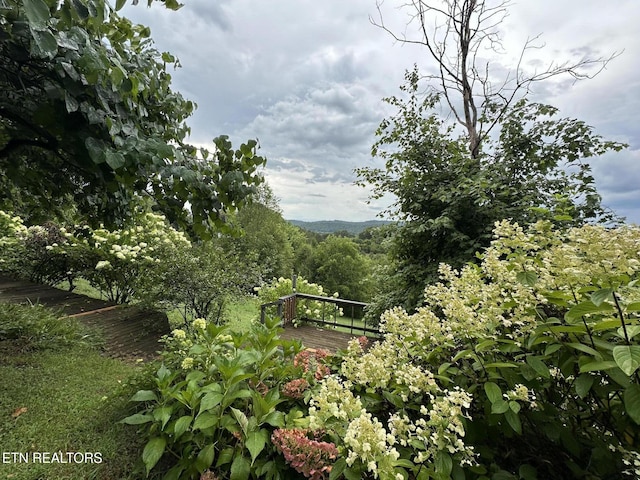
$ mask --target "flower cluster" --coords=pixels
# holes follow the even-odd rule
[[[352,466],[356,460],[360,461],[375,478],[389,478],[393,473],[393,462],[399,458],[399,452],[392,446],[395,442],[395,437],[387,432],[382,424],[368,412],[364,411],[360,415],[351,421],[348,426],[344,438],[344,442],[349,451],[346,461],[348,466]]]
[[[304,397],[304,392],[308,389],[310,385],[308,381],[304,378],[301,378],[290,381],[283,385],[282,390],[283,395],[293,399],[300,399]]]
[[[309,426],[313,429],[320,429],[332,423],[337,423],[348,422],[360,416],[363,411],[363,407],[360,398],[355,396],[351,390],[352,383],[343,381],[338,377],[333,375],[325,378],[321,384],[318,392],[314,394],[310,403],[309,412]]]
[[[324,359],[329,355],[329,352],[323,349],[305,349],[297,354],[294,358],[294,366],[302,368],[304,374],[313,373],[313,378],[318,381],[321,380],[330,373],[329,367],[324,363]]]
[[[531,390],[526,386],[522,384],[516,384],[514,388],[503,395],[506,400],[520,402],[526,404],[529,408],[533,409],[537,408],[535,391]]]
[[[272,434],[271,439],[277,450],[281,452],[289,465],[306,478],[314,480],[321,480],[329,478],[332,466],[338,456],[338,450],[334,443],[319,441],[322,435],[322,431],[311,432],[305,429],[276,429]],[[310,434],[313,438],[308,438]]]

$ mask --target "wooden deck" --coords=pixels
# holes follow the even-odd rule
[[[52,287],[0,276],[0,302],[39,304],[55,309],[65,316],[74,317],[82,323],[100,330],[105,340],[104,350],[107,355],[117,358],[139,358],[148,359],[156,356],[161,347],[158,341],[161,336],[170,332],[168,321],[163,313],[144,311],[134,306],[119,306],[107,301],[95,299],[82,295],[57,289]],[[349,341],[359,335],[346,333],[327,328],[320,328],[312,324],[303,324],[298,327],[287,326],[281,335],[282,339],[298,339],[306,348],[323,349],[334,352],[340,349],[346,349]]]
[[[149,312],[134,306],[118,306],[111,302],[96,299],[47,286],[0,276],[0,302],[15,303],[41,304],[58,311],[63,315],[76,318],[82,323],[100,330],[105,340],[104,350],[107,355],[117,358],[140,358],[147,359],[156,356],[161,347],[157,340],[163,335],[170,332],[167,316],[159,312]]]
[[[326,328],[320,328],[314,325],[308,324],[304,324],[297,327],[287,326],[284,330],[280,337],[284,339],[295,339],[300,340],[305,347],[316,349],[324,349],[334,353],[338,350],[342,349],[346,349],[350,340],[358,337],[358,335],[346,333]]]

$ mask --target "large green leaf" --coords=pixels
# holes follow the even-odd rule
[[[538,277],[535,272],[527,271],[518,272],[516,276],[517,281],[522,284],[526,286],[534,287],[537,281]]]
[[[50,59],[54,57],[57,51],[58,46],[55,38],[53,34],[47,30],[43,30],[41,31],[33,31],[33,37],[35,48],[31,50],[33,54],[38,57],[50,58]]]
[[[594,362],[590,362],[580,366],[580,371],[581,373],[593,371],[607,370],[618,367],[616,361],[596,361]]]
[[[627,413],[632,419],[635,423],[640,425],[640,385],[636,384],[633,384],[626,388],[624,395],[624,403]]]
[[[451,457],[447,452],[441,450],[437,452],[435,459],[435,465],[436,473],[444,478],[449,478],[453,467],[453,461]]]
[[[241,455],[236,455],[233,462],[231,466],[231,473],[230,480],[246,480],[250,477],[251,465],[248,459]]]
[[[496,384],[492,382],[486,382],[484,385],[484,389],[487,397],[492,404],[500,400],[503,400],[501,388]]]
[[[565,319],[569,322],[574,321],[588,314],[608,312],[613,310],[613,305],[606,303],[602,303],[599,305],[594,304],[592,301],[585,301],[576,305],[567,311],[565,315]]]
[[[44,30],[50,18],[50,12],[48,7],[43,0],[23,0],[24,9],[31,28],[35,30]]]
[[[528,365],[539,375],[544,378],[550,378],[550,374],[548,366],[539,358],[534,356],[528,355],[525,360]]]
[[[143,451],[142,458],[148,475],[151,469],[155,466],[162,456],[164,452],[166,445],[166,439],[163,437],[154,437],[147,443]]]
[[[617,332],[619,337],[624,339],[625,337],[625,330],[626,332],[626,336],[630,339],[634,338],[634,337],[640,333],[640,325],[627,325],[623,328],[624,327],[618,327]],[[619,323],[619,319],[617,322]]]
[[[590,297],[591,300],[594,305],[599,306],[606,300],[612,298],[613,289],[609,288],[603,288],[592,293]]]
[[[176,422],[174,428],[174,434],[176,439],[180,437],[183,433],[187,431],[192,421],[192,416],[186,415],[179,418]]]
[[[202,449],[199,453],[195,461],[196,469],[201,473],[203,472],[211,466],[214,460],[215,456],[215,444],[211,443]]]
[[[266,445],[269,438],[269,432],[265,429],[259,429],[261,430],[249,432],[245,444],[251,455],[252,461],[252,465],[260,453],[262,452]]]
[[[104,153],[105,153],[105,161],[113,170],[117,170],[124,166],[126,162],[125,157],[121,153],[114,151],[110,149],[106,149]]]
[[[206,411],[218,406],[224,397],[224,394],[220,392],[209,392],[203,396],[201,400],[199,413],[203,413],[201,412]]]
[[[640,366],[640,346],[631,346],[621,345],[615,347],[613,350],[613,356],[616,363],[625,374],[631,376]]]
[[[576,378],[575,385],[576,392],[581,398],[585,398],[590,390],[595,380],[596,376],[586,373],[580,375]]]
[[[209,428],[218,425],[218,416],[210,412],[204,412],[198,416],[193,425],[193,430],[201,430]]]

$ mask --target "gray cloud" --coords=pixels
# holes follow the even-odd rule
[[[269,162],[265,172],[287,218],[360,220],[371,218],[393,201],[387,198],[367,204],[368,190],[353,185],[355,167],[380,165],[369,153],[376,127],[389,111],[380,98],[397,94],[405,71],[417,62],[423,72],[433,69],[420,47],[394,43],[390,36],[370,24],[369,15],[376,15],[375,0],[281,0],[277,2],[184,0],[185,6],[176,13],[157,6],[150,8],[126,6],[122,14],[151,27],[158,49],[178,55],[183,67],[172,73],[175,88],[200,106],[190,121],[193,143],[204,144],[219,134],[229,134],[235,143],[257,137]],[[517,62],[525,40],[541,33],[538,43],[547,48],[529,50],[522,65],[531,72],[546,68],[551,62],[609,55],[625,51],[593,80],[574,84],[573,78],[557,78],[534,86],[531,98],[559,107],[561,115],[582,119],[606,138],[631,144],[630,150],[592,160],[594,175],[605,204],[640,223],[639,171],[640,131],[637,127],[640,108],[640,79],[636,58],[640,58],[640,33],[635,24],[640,15],[640,1],[619,0],[613,8],[597,0],[567,0],[553,3],[520,2],[512,7],[504,26],[504,56],[490,59],[498,80]],[[400,3],[388,0],[383,6],[386,23],[395,31],[413,35],[406,13],[396,8]]]

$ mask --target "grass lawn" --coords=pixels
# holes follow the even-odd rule
[[[7,325],[15,327],[16,322],[0,315],[0,422],[0,479],[30,480],[39,479],[130,479],[143,477],[137,467],[142,446],[131,427],[116,423],[127,415],[127,395],[116,395],[124,389],[122,385],[141,367],[103,357],[91,347],[73,342],[59,343],[52,349],[34,348],[33,337],[23,330],[19,336],[10,336],[15,330],[8,329]],[[40,328],[38,317],[44,310],[25,307],[24,317],[31,316],[31,323],[28,328],[32,333]],[[69,463],[54,463],[54,453]],[[50,463],[44,463],[45,454],[51,456]],[[0,309],[9,310],[7,305],[0,304]],[[93,461],[88,457],[87,453],[93,453]]]

